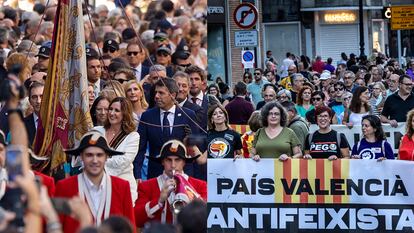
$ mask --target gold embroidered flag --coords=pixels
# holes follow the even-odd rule
[[[56,14],[49,68],[43,96],[40,114],[40,120],[34,144],[35,153],[41,156],[45,156],[50,158],[48,162],[34,168],[37,170],[51,174],[58,170],[66,161],[66,156],[64,149],[73,147],[80,138],[85,133],[93,126],[89,112],[87,86],[87,79],[85,45],[84,28],[82,9],[82,4],[81,0],[59,0]]]

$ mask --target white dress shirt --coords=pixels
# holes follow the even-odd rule
[[[100,185],[98,186],[93,183],[87,176],[88,175],[83,174],[84,179],[87,190],[88,190],[91,197],[93,206],[93,210],[90,210],[97,214],[101,200],[101,198],[105,198],[103,194],[106,186],[106,181],[105,177],[103,177]]]
[[[197,98],[196,102],[197,106],[198,104],[201,108],[204,96],[203,92],[201,90],[200,93],[196,96],[190,96],[191,102],[193,102],[192,98],[194,97]]]
[[[169,113],[167,117],[170,126],[173,126],[174,122],[174,118],[176,109],[176,107],[174,104],[173,107],[171,107],[168,111]],[[164,112],[168,112],[165,110],[160,109],[160,121],[162,126],[163,126],[163,122]],[[172,127],[170,127],[170,135],[172,132]]]

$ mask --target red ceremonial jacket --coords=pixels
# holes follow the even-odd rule
[[[134,213],[131,196],[130,189],[128,181],[112,176],[110,176],[112,184],[112,193],[111,202],[110,215],[117,215],[125,217],[130,220],[131,224],[133,225],[135,221]],[[57,182],[55,197],[70,198],[79,195],[78,186],[78,176],[73,176]],[[69,216],[61,215],[62,230],[66,233],[74,233],[78,232],[79,228],[79,222]]]
[[[161,221],[161,216],[163,209],[158,206],[158,202],[160,195],[160,189],[158,183],[157,178],[153,178],[138,184],[138,199],[136,200],[134,209],[136,218],[136,226],[139,228],[143,227],[145,223],[152,220],[156,220]],[[201,196],[203,200],[207,201],[207,182],[190,177],[188,179],[189,183],[193,186],[197,193]],[[166,223],[172,223],[172,213],[170,209],[170,203],[168,203],[167,210]],[[149,212],[153,212],[152,214]]]
[[[33,173],[37,176],[41,177],[42,182],[46,187],[47,188],[49,197],[53,197],[55,192],[55,186],[54,179],[51,177],[37,171],[33,171]]]

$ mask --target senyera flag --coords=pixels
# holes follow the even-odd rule
[[[51,174],[51,175],[60,170],[67,159],[64,149],[72,147],[81,137],[86,132],[93,126],[89,112],[87,88],[86,56],[85,49],[84,27],[81,0],[59,0],[54,25],[54,29],[48,75],[46,80],[40,114],[40,121],[33,147],[36,154],[42,157],[50,158],[44,162],[35,165],[34,169]]]

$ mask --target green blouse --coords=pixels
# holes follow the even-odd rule
[[[262,158],[279,158],[281,154],[286,154],[291,157],[293,156],[293,147],[300,146],[299,140],[295,134],[294,131],[286,127],[284,127],[280,133],[275,138],[271,139],[268,136],[264,128],[261,128],[256,132],[255,137],[253,142],[253,146],[256,150],[256,154],[257,154]]]

